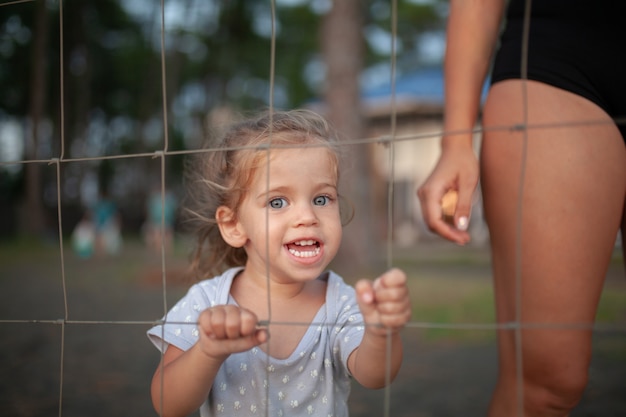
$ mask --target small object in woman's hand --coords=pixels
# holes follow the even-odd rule
[[[444,195],[441,200],[442,215],[442,219],[447,223],[453,226],[455,225],[454,220],[454,215],[456,210],[456,206],[458,201],[458,195],[457,191],[453,190],[449,190]]]

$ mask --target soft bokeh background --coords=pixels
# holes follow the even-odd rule
[[[484,416],[495,377],[496,355],[488,237],[477,192],[471,226],[472,244],[464,248],[442,242],[425,229],[414,192],[438,159],[443,97],[441,63],[448,3],[442,0],[282,0],[272,1],[245,0],[0,0],[0,333],[0,416],[68,416],[153,415],[147,386],[160,356],[145,337],[145,331],[192,283],[185,272],[192,239],[181,218],[180,205],[184,197],[182,171],[187,156],[197,150],[224,124],[257,109],[308,107],[326,115],[341,134],[350,155],[343,190],[356,207],[356,218],[346,227],[342,251],[332,266],[349,281],[375,276],[391,265],[403,267],[409,273],[414,312],[411,324],[405,329],[406,359],[401,373],[388,392],[356,389],[350,403],[353,416],[382,416],[388,399],[392,416]],[[590,385],[576,416],[626,416],[623,390],[626,380],[626,284],[620,251],[615,250],[600,308]],[[109,251],[80,246],[79,221],[94,219],[102,201],[110,201],[116,221]],[[165,244],[147,240],[154,194],[159,209],[173,196],[172,238]]]

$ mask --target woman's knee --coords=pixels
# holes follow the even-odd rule
[[[578,403],[582,397],[588,382],[588,362],[582,359],[576,362],[564,363],[559,361],[554,365],[544,365],[532,372],[533,364],[526,359],[524,377],[524,389],[525,407],[530,415],[567,415]]]

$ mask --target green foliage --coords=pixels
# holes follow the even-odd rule
[[[243,111],[267,107],[270,102],[270,80],[274,80],[273,103],[278,108],[299,107],[321,95],[319,80],[323,79],[324,68],[321,55],[319,30],[324,17],[318,1],[278,2],[274,11],[270,3],[253,0],[171,0],[165,3],[166,17],[161,16],[161,2],[117,0],[39,0],[0,6],[0,119],[10,117],[22,124],[29,135],[28,120],[32,120],[34,93],[40,93],[43,101],[42,128],[36,144],[28,148],[28,158],[48,159],[58,157],[63,147],[65,158],[88,158],[153,152],[164,149],[166,128],[171,140],[169,150],[192,149],[204,140],[208,116],[212,110],[224,106]],[[60,183],[80,184],[84,178],[104,169],[106,181],[131,184],[114,190],[120,198],[136,198],[137,190],[145,189],[153,173],[145,169],[146,163],[132,158],[109,164],[99,160],[63,169]],[[411,55],[421,31],[433,29],[442,22],[435,5],[407,1],[398,1],[398,37],[404,44],[403,55]],[[369,0],[362,2],[366,25],[390,32],[389,1]],[[2,176],[2,189],[11,188],[11,196],[24,195],[20,188],[29,182],[16,181],[24,175],[20,172],[13,177]],[[179,184],[182,162],[167,163],[169,182]],[[388,62],[390,58],[368,49],[367,65]],[[81,196],[62,187],[64,203],[78,204]],[[35,90],[33,81],[37,69],[43,69],[43,88]],[[57,179],[42,175],[42,189],[55,188]],[[130,173],[146,184],[119,180]],[[39,4],[45,7],[45,21],[36,20]],[[37,55],[36,39],[42,39],[45,48]],[[164,103],[167,110],[167,124],[164,128]],[[161,31],[162,18],[165,23],[165,32]],[[271,26],[272,13],[277,19]],[[272,28],[276,37],[272,45]]]
[[[8,14],[8,7],[3,7],[0,16],[0,86],[2,93],[0,97],[0,113],[15,114],[23,115],[27,113],[28,101],[28,92],[29,78],[31,63],[31,46],[33,34],[33,14],[34,4],[22,3],[11,7]]]

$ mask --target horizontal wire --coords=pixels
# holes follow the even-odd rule
[[[1,2],[0,7],[19,4],[23,3],[34,2],[37,0],[13,0],[15,1],[10,1],[6,3],[2,3]]]
[[[404,326],[408,329],[439,329],[462,330],[494,330],[527,329],[574,330],[586,330],[620,332],[626,332],[626,324],[618,323],[553,323],[531,322],[519,322],[515,321],[500,323],[444,323],[412,321]],[[154,320],[87,320],[61,319],[0,319],[0,324],[26,324],[75,325],[148,325],[153,326],[166,325],[197,326],[197,322],[189,322]],[[338,327],[335,323],[323,322],[302,322],[280,321],[260,321],[257,327],[267,327],[272,325],[310,327]],[[340,327],[385,327],[379,324],[368,324],[362,323],[349,323]]]
[[[584,120],[565,122],[560,122],[525,124],[499,125],[469,129],[449,130],[451,131],[437,130],[432,132],[389,135],[382,135],[370,138],[350,139],[342,139],[338,146],[347,146],[369,144],[383,144],[393,142],[402,142],[406,141],[432,139],[444,136],[464,135],[469,133],[474,134],[497,131],[517,131],[543,129],[554,129],[567,127],[594,126],[612,124],[626,125],[626,116],[610,120]],[[296,147],[301,148],[311,148],[323,146],[317,144],[295,145],[287,145],[271,144],[273,145],[228,147],[214,147],[202,149],[157,151],[87,157],[63,158],[53,157],[44,159],[0,161],[0,166],[35,163],[47,163],[45,164],[84,162],[105,160],[124,159],[170,156],[180,156],[219,151],[226,151],[248,149],[287,149]]]

